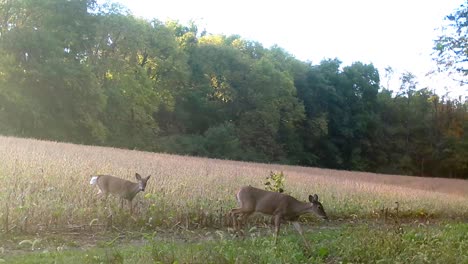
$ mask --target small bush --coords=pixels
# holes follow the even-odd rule
[[[283,172],[276,173],[272,171],[270,171],[270,175],[265,179],[268,180],[264,183],[265,189],[266,190],[270,191],[279,192],[281,193],[284,192],[284,188],[285,176]]]

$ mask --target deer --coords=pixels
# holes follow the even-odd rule
[[[125,199],[129,201],[130,205],[130,212],[133,212],[132,200],[141,190],[141,192],[145,191],[146,186],[149,179],[151,175],[144,178],[139,174],[135,172],[135,177],[138,182],[133,182],[123,179],[109,175],[97,175],[91,176],[90,184],[98,186],[99,190],[97,194],[101,196],[103,195],[106,196],[110,193],[117,196],[121,198],[121,208],[123,208],[123,200]]]
[[[307,247],[309,245],[303,234],[303,231],[298,221],[300,216],[307,213],[313,213],[323,219],[329,221],[322,204],[319,202],[317,194],[309,195],[309,202],[302,202],[287,194],[277,192],[267,191],[250,186],[244,186],[237,192],[236,197],[240,207],[232,209],[230,212],[233,222],[234,227],[238,230],[240,229],[240,222],[246,221],[249,216],[254,213],[260,213],[272,216],[272,223],[274,219],[275,226],[274,243],[277,244],[277,240],[280,229],[281,221],[290,221],[301,236]],[[237,221],[239,216],[241,221]],[[238,222],[237,228],[236,226],[236,222]]]

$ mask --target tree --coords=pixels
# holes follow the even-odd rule
[[[0,2],[0,133],[12,135],[195,155],[219,158],[306,165],[340,169],[432,176],[463,177],[468,174],[468,102],[436,95],[427,88],[419,88],[414,75],[405,72],[400,79],[401,85],[395,95],[390,90],[393,69],[386,68],[386,89],[380,86],[379,72],[374,66],[357,62],[344,67],[338,59],[325,60],[316,65],[298,60],[277,45],[267,49],[257,42],[243,39],[239,36],[210,35],[199,31],[194,22],[184,25],[174,21],[145,20],[132,16],[128,9],[118,4],[99,4],[94,0],[8,0]],[[453,22],[453,30],[440,38],[436,49],[439,53],[440,65],[466,76],[466,6],[463,6],[446,20]]]
[[[154,148],[159,131],[159,127],[156,119],[160,108],[172,110],[175,98],[180,89],[185,85],[188,78],[187,59],[184,53],[180,50],[173,31],[157,20],[147,21],[123,14],[118,9],[112,8],[104,9],[96,14],[96,34],[94,44],[90,47],[86,63],[92,67],[107,100],[103,121],[108,129],[113,132],[109,134],[108,143],[117,146],[132,148]]]
[[[90,35],[93,35],[92,18],[88,11],[94,9],[94,1],[73,1],[57,0],[35,1],[21,0],[23,1],[4,1],[0,6],[2,16],[0,28],[0,51],[2,58],[0,62],[3,76],[0,82],[0,100],[4,102],[6,107],[2,111],[2,116],[10,116],[14,121],[7,121],[9,131],[13,131],[20,135],[88,143],[100,143],[104,141],[106,136],[106,131],[99,118],[104,103],[104,99],[90,68],[82,62],[86,47],[90,42]]]
[[[463,177],[468,175],[468,132],[468,102],[462,103],[461,100],[441,98],[434,96],[430,100],[433,106],[432,127],[433,144],[432,161],[428,164],[435,175],[443,175],[446,177]]]
[[[252,159],[268,161],[278,160],[285,157],[285,150],[295,138],[296,121],[302,119],[303,113],[302,105],[297,101],[295,88],[292,79],[287,70],[281,69],[274,59],[269,56],[270,52],[257,43],[242,40],[237,36],[226,36],[213,35],[201,37],[198,41],[198,46],[191,50],[189,62],[192,68],[191,89],[187,89],[178,100],[178,107],[184,114],[180,113],[186,132],[202,134],[210,128],[219,126],[226,122],[235,124],[235,131],[243,147]],[[283,56],[278,51],[277,56]]]
[[[443,34],[436,39],[434,43],[435,59],[441,71],[446,71],[462,84],[466,84],[468,81],[466,77],[468,74],[468,3],[463,3],[459,8],[444,18],[448,21],[448,25],[444,27]],[[459,78],[454,76],[461,76]]]
[[[331,132],[329,127],[331,111],[338,111],[340,108],[337,103],[337,93],[336,88],[340,79],[340,69],[341,61],[335,59],[333,60],[324,60],[318,65],[304,65],[305,70],[299,68],[295,72],[295,83],[299,100],[304,104],[306,118],[303,123],[298,126],[300,131],[305,154],[302,157],[300,164],[338,168],[343,162],[341,153],[330,140],[329,133]]]

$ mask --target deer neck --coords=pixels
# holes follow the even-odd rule
[[[139,191],[140,193],[139,184],[137,183],[132,183],[131,187],[127,193],[127,197],[125,197],[129,200],[132,200],[136,195]]]
[[[294,201],[293,206],[292,204],[293,210],[298,216],[304,214],[308,212],[310,207],[309,203],[299,201],[295,200],[297,201]]]

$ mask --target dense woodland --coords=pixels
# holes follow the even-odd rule
[[[371,64],[355,63],[343,66],[338,59],[325,60],[317,64],[301,61],[277,46],[266,48],[256,41],[248,41],[239,36],[213,35],[200,30],[194,23],[183,25],[175,21],[144,20],[133,16],[123,7],[115,4],[99,5],[93,0],[14,0],[1,0],[0,5],[0,134],[109,146],[228,159],[280,163],[352,170],[427,176],[468,178],[468,100],[464,98],[451,98],[435,94],[434,87],[420,87],[411,72],[395,77],[401,82],[397,88],[386,85],[392,69],[382,74]]]

